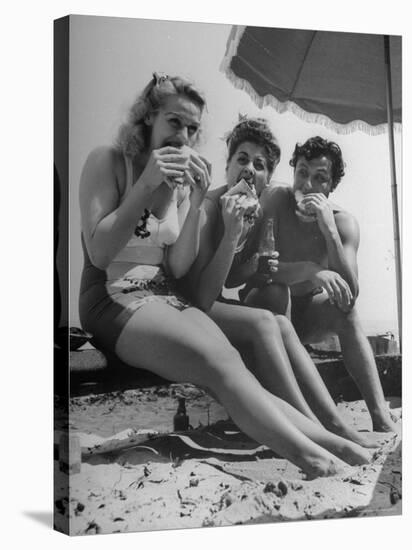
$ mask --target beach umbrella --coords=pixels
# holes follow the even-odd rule
[[[221,69],[235,86],[246,91],[260,108],[270,105],[280,112],[291,111],[308,122],[319,123],[339,133],[349,133],[359,129],[372,135],[387,132],[389,145],[396,273],[399,337],[401,342],[401,251],[399,233],[399,220],[394,145],[394,130],[400,129],[402,112],[401,81],[401,37],[385,35],[241,26],[233,26],[227,44],[226,52]]]

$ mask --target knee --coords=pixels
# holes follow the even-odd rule
[[[290,298],[289,293],[289,287],[286,285],[274,283],[261,288],[247,297],[245,301],[245,305],[251,305],[255,307],[261,307],[266,308],[275,313],[279,313],[283,314],[286,313],[289,303]]]
[[[236,375],[243,363],[240,354],[237,349],[230,345],[222,345],[218,344],[205,350],[200,359],[200,363],[203,365],[205,376],[207,380],[207,385],[213,389],[232,377]]]
[[[253,312],[253,316],[251,320],[251,335],[254,340],[258,340],[264,337],[268,336],[272,337],[280,334],[280,331],[277,319],[271,311],[264,309],[254,309]]]
[[[289,288],[287,285],[276,283],[268,285],[266,290],[272,311],[282,314],[286,313],[289,302],[290,297]]]
[[[295,330],[291,322],[285,315],[278,314],[275,316],[280,332],[284,338],[291,335],[295,333]]]
[[[343,333],[348,331],[352,331],[360,328],[360,324],[359,317],[355,306],[347,312],[345,312],[335,307],[334,310],[334,328],[337,333]]]

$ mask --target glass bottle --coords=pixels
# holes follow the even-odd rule
[[[268,262],[272,257],[275,251],[275,244],[274,231],[273,218],[268,218],[264,227],[259,245],[258,251],[259,255],[258,268],[258,272],[262,274],[270,274],[269,264]]]
[[[189,418],[186,412],[185,397],[178,397],[179,404],[178,405],[177,411],[173,418],[173,423],[174,431],[184,431],[188,430],[189,426]]]

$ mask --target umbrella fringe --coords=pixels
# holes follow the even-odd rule
[[[277,112],[281,114],[287,111],[291,112],[303,121],[321,125],[339,134],[349,134],[355,131],[361,131],[371,136],[383,134],[387,131],[387,125],[386,123],[373,126],[361,120],[357,120],[342,124],[335,122],[325,115],[307,112],[292,101],[281,102],[271,95],[267,95],[263,97],[259,95],[248,81],[237,76],[230,68],[230,62],[236,51],[237,46],[241,33],[232,38],[227,48],[227,52],[221,64],[220,69],[234,86],[236,88],[246,92],[257,106],[262,110],[266,105],[274,108]],[[394,131],[401,132],[402,127],[401,123],[394,123]]]

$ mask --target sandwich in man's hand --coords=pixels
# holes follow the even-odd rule
[[[316,221],[316,214],[310,213],[307,210],[303,202],[302,202],[305,196],[300,190],[296,190],[294,194],[297,206],[297,208],[295,212],[298,218],[304,222],[312,222]]]

